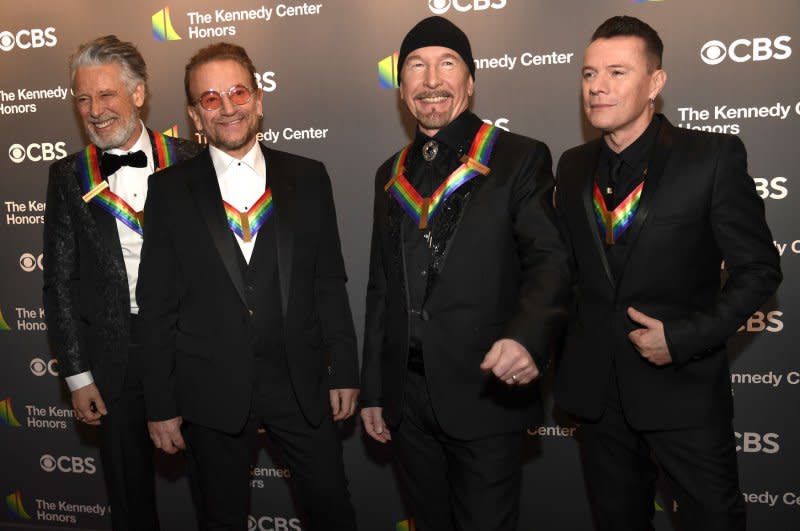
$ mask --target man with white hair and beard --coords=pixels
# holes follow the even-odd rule
[[[69,60],[75,106],[91,144],[50,166],[44,234],[44,302],[51,348],[59,361],[59,370],[70,390],[76,420],[99,428],[100,448],[114,530],[159,530],[155,500],[153,450],[146,427],[141,377],[143,368],[139,340],[138,307],[135,295],[142,238],[143,212],[149,174],[197,154],[201,146],[147,129],[139,116],[147,95],[146,64],[135,46],[110,34],[83,44]]]

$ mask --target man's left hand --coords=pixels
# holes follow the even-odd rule
[[[627,335],[640,355],[655,365],[661,366],[673,363],[666,340],[664,332],[663,322],[657,319],[651,317],[630,306],[627,311],[629,317],[636,323],[644,327],[632,331]]]
[[[343,420],[352,416],[355,411],[359,389],[349,388],[343,389],[332,389],[329,391],[330,395],[330,399],[334,421]]]
[[[536,379],[539,375],[539,369],[527,349],[522,344],[512,339],[504,338],[495,342],[479,367],[485,371],[490,371],[499,379],[508,385],[525,385]]]

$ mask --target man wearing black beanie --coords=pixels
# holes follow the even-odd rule
[[[382,443],[392,440],[418,531],[515,530],[517,525],[525,429],[543,419],[537,379],[548,363],[553,343],[564,323],[568,298],[568,262],[555,225],[551,199],[553,187],[550,152],[543,143],[492,127],[468,110],[474,87],[475,67],[468,38],[458,27],[442,17],[427,17],[406,35],[399,52],[400,95],[419,125],[412,142],[381,165],[376,174],[374,212],[362,377],[362,417],[368,435]]]

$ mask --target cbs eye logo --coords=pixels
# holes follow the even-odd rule
[[[23,146],[19,144],[14,144],[9,147],[9,157],[13,162],[18,163],[22,162],[25,158],[25,150]]]
[[[58,359],[51,359],[47,361],[41,358],[35,358],[31,360],[29,366],[33,375],[41,377],[49,373],[51,376],[58,376],[59,374],[57,369]]]
[[[43,271],[44,268],[43,263],[43,254],[36,255],[29,253],[23,253],[19,259],[19,265],[21,269],[25,272],[32,272],[38,269]]]
[[[57,465],[54,457],[46,454],[41,456],[40,461],[40,465],[43,470],[47,472],[51,472],[55,470]]]

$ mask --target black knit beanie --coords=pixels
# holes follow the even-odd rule
[[[412,28],[404,38],[399,52],[398,67],[401,71],[409,54],[419,48],[430,46],[441,46],[449,48],[457,52],[466,64],[473,79],[475,75],[475,66],[468,38],[463,31],[450,21],[440,16],[432,16],[422,20]]]

